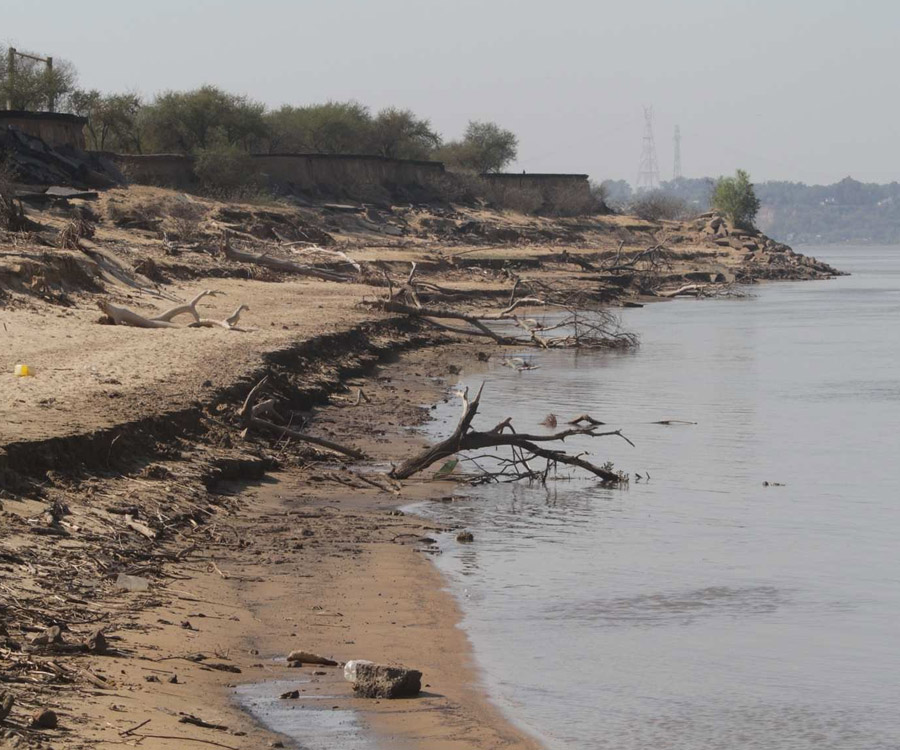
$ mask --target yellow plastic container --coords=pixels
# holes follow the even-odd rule
[[[28,365],[22,364],[15,364],[15,377],[27,377],[31,375]]]

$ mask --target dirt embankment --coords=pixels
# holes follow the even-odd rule
[[[693,222],[652,224],[627,217],[556,220],[500,214],[476,207],[374,206],[264,207],[218,203],[158,189],[109,190],[94,201],[69,200],[27,211],[28,231],[0,234],[0,319],[4,343],[0,374],[0,688],[15,700],[0,729],[13,742],[77,748],[136,742],[162,748],[214,743],[244,749],[276,741],[230,704],[228,684],[304,674],[309,689],[361,710],[374,728],[412,747],[530,747],[482,698],[455,609],[423,559],[430,531],[419,520],[387,513],[402,501],[435,492],[435,485],[410,482],[399,491],[351,470],[333,454],[289,437],[246,432],[238,411],[250,388],[264,376],[277,412],[291,427],[363,450],[377,468],[402,459],[417,439],[405,429],[425,417],[420,405],[434,399],[480,349],[419,318],[387,313],[379,303],[413,266],[440,303],[464,311],[505,308],[516,294],[573,301],[579,306],[629,304],[679,294],[714,294],[737,281],[771,278],[822,278],[835,271],[757,234],[738,232],[711,215]],[[303,647],[335,656],[404,662],[425,671],[426,695],[398,706],[354,700],[333,669],[289,670],[272,658]],[[134,328],[101,324],[100,300],[149,318],[206,288],[223,293],[201,301],[205,320],[223,321],[241,303],[240,326]],[[224,230],[242,250],[345,276],[352,280],[335,283],[224,256],[219,243]],[[32,726],[34,712],[55,710],[58,727]],[[30,366],[33,377],[14,377],[18,362]]]

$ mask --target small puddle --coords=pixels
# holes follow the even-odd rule
[[[268,728],[292,739],[298,747],[307,750],[377,750],[377,745],[371,737],[368,729],[353,710],[332,708],[334,697],[326,695],[305,695],[298,700],[281,699],[280,695],[290,690],[294,690],[311,683],[305,680],[283,680],[241,685],[235,689],[235,696],[240,706]]]

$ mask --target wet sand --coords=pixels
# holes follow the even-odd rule
[[[79,740],[64,738],[63,747],[95,747],[145,734],[159,748],[187,747],[190,740],[210,740],[233,748],[260,748],[275,742],[304,742],[304,736],[278,736],[241,709],[235,686],[252,686],[253,695],[275,697],[289,687],[302,691],[296,707],[324,705],[329,710],[354,712],[378,747],[437,748],[538,748],[538,744],[509,723],[484,693],[466,634],[459,628],[460,610],[429,558],[429,535],[440,531],[433,524],[411,515],[395,515],[397,506],[450,494],[452,483],[408,482],[400,496],[366,487],[352,489],[326,477],[328,470],[318,467],[277,472],[258,483],[229,487],[241,496],[243,510],[222,522],[228,529],[224,544],[165,567],[168,582],[146,593],[127,594],[121,608],[134,610],[116,634],[127,647],[127,656],[92,658],[91,671],[112,681],[115,689],[94,691],[63,708],[79,714]],[[409,413],[409,404],[424,404],[443,396],[447,382],[422,386],[422,368],[437,372],[459,358],[462,346],[412,352],[359,383],[373,396],[367,418]],[[382,701],[356,698],[340,667],[289,667],[283,658],[293,649],[304,649],[342,661],[358,657],[422,670],[423,694],[414,700]],[[398,458],[422,442],[420,437],[398,421],[383,442],[359,441],[376,462]],[[318,417],[336,432],[356,429],[353,409],[326,406]],[[212,729],[184,723],[185,713],[225,729]],[[120,734],[148,720],[131,735]],[[392,390],[382,388],[386,378],[390,378]]]

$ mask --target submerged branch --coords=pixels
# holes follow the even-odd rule
[[[484,384],[470,403],[467,390],[461,394],[463,402],[463,414],[456,428],[451,436],[409,459],[391,471],[390,476],[396,479],[406,479],[436,463],[458,453],[482,450],[486,448],[509,447],[513,455],[512,459],[499,459],[505,466],[497,475],[507,474],[511,466],[517,478],[545,478],[550,469],[559,463],[583,469],[597,476],[606,484],[618,485],[627,481],[625,475],[614,471],[608,466],[598,466],[577,455],[569,454],[562,450],[543,447],[539,443],[560,442],[571,436],[603,437],[612,436],[620,437],[633,446],[632,442],[618,430],[598,432],[595,425],[584,427],[575,426],[549,435],[538,435],[515,432],[509,417],[488,431],[475,431],[471,425],[478,410]],[[529,466],[528,461],[541,457],[548,462],[543,472],[537,472]]]

